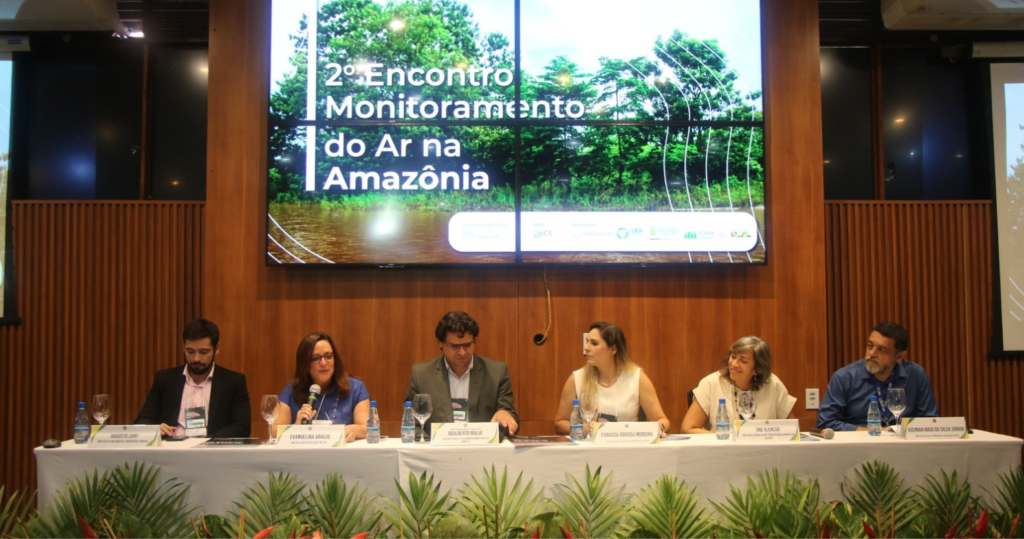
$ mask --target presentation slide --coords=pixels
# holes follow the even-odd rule
[[[638,0],[626,6],[613,0],[431,0],[378,2],[366,0],[274,0],[272,10],[267,197],[267,264],[625,263],[765,263],[765,189],[760,17],[759,0]]]
[[[1003,351],[1024,351],[1024,63],[1003,64],[996,63],[991,65],[993,120],[993,133],[996,177],[995,196],[995,210],[998,240],[998,259]]]

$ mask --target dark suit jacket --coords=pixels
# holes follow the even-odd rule
[[[514,406],[513,390],[506,363],[474,355],[473,366],[470,377],[468,404],[469,410],[468,418],[470,422],[489,422],[497,410],[507,410],[519,422],[518,416]],[[416,393],[426,393],[431,395],[433,410],[429,422],[453,422],[453,412],[447,366],[443,356],[413,365],[406,400],[411,401]]]
[[[207,437],[249,437],[251,432],[251,411],[245,375],[218,365],[214,370],[208,412]],[[177,424],[185,382],[183,372],[184,364],[168,369],[158,371],[144,405],[134,423],[156,425],[163,423],[173,426]]]

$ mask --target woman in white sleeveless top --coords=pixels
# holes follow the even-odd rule
[[[750,419],[775,419],[792,418],[792,410],[797,398],[789,395],[785,386],[778,377],[773,374],[770,350],[767,344],[757,336],[746,336],[736,341],[722,361],[720,370],[703,378],[694,390],[694,398],[682,422],[682,433],[713,433],[715,416],[719,405],[719,399],[725,399],[730,420],[740,419],[738,402],[741,392],[752,392],[754,399],[754,414]]]
[[[584,350],[586,365],[572,373],[565,383],[554,423],[557,434],[569,435],[572,400],[587,392],[598,393],[598,412],[594,420],[637,421],[641,407],[645,413],[647,421],[656,421],[661,425],[662,437],[669,431],[670,423],[661,406],[651,379],[629,358],[624,334],[618,325],[607,322],[597,322],[591,325]],[[589,425],[584,425],[585,432],[589,432]]]

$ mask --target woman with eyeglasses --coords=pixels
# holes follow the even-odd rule
[[[346,442],[366,438],[366,425],[369,413],[369,394],[364,384],[346,372],[341,358],[331,337],[325,333],[315,332],[303,338],[297,349],[294,377],[285,387],[279,398],[278,417],[272,426],[275,434],[279,425],[308,423],[315,424],[345,424]],[[310,389],[313,384],[320,385],[320,393],[312,405],[308,404]]]

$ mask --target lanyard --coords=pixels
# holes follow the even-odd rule
[[[878,397],[878,400],[882,415],[889,414],[887,403],[889,391],[893,386],[894,373],[890,375],[883,398],[882,383],[876,378],[872,378],[876,387],[876,393]],[[895,416],[893,416],[894,420]]]
[[[334,404],[333,410],[330,417],[331,423],[334,424],[336,419],[336,415],[338,404],[340,400],[340,397],[337,397]],[[313,420],[317,420],[319,416],[324,403],[330,393],[329,391],[328,394],[325,394],[323,399],[320,400],[320,405],[317,409],[315,414]],[[336,391],[337,387],[333,390]]]

